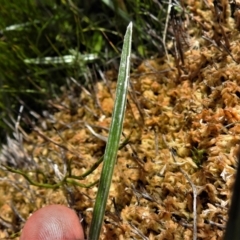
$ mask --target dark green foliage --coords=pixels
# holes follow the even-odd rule
[[[108,60],[120,56],[124,32],[130,20],[134,22],[133,51],[138,57],[149,57],[157,53],[162,54],[162,45],[161,40],[165,19],[166,3],[164,7],[159,1],[139,0],[133,0],[129,1],[119,0],[112,1],[102,0],[81,1],[59,0],[48,1],[44,0],[26,0],[12,1],[2,0],[0,8],[0,89],[0,143],[9,130],[2,119],[9,119],[10,114],[16,120],[21,100],[30,108],[39,113],[46,108],[46,100],[59,93],[60,86],[64,85],[67,77],[72,77],[86,84],[86,79],[84,73],[93,67],[97,60],[90,64],[81,59],[70,64],[64,63],[32,64],[26,63],[27,60],[40,58],[43,62],[45,57],[61,57],[70,55],[74,52],[82,54],[97,54],[98,58],[97,62],[98,66],[107,68]]]

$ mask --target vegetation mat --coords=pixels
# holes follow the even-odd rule
[[[184,2],[184,20],[179,21],[177,13],[171,15],[171,30],[175,40],[172,45],[167,46],[172,53],[162,58],[146,60],[131,73],[128,101],[123,130],[122,142],[124,146],[119,150],[101,235],[101,239],[194,239],[222,239],[225,227],[237,162],[236,156],[240,141],[240,89],[239,18],[236,2],[231,8],[227,1],[189,1]],[[45,205],[56,203],[68,205],[80,213],[87,234],[91,220],[93,207],[97,189],[97,183],[101,170],[101,163],[94,171],[84,174],[90,169],[100,163],[104,151],[111,119],[116,83],[117,73],[111,70],[104,72],[102,79],[90,90],[76,83],[52,104],[59,111],[54,114],[46,112],[46,118],[38,118],[38,124],[32,126],[33,130],[31,134],[25,135],[23,131],[16,130],[14,139],[9,139],[3,150],[0,158],[2,163],[0,196],[0,239],[17,238],[24,223],[31,213]]]

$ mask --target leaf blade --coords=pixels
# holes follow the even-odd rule
[[[110,128],[108,140],[105,151],[102,171],[99,183],[99,187],[95,203],[92,220],[89,233],[89,239],[94,240],[98,240],[100,233],[105,212],[106,205],[113,174],[119,144],[123,126],[123,122],[126,106],[127,94],[128,82],[129,80],[130,64],[131,44],[132,38],[132,22],[128,25],[124,39],[123,47],[120,64],[116,94],[116,96],[113,113],[112,120]]]

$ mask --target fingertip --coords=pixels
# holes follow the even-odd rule
[[[38,210],[32,214],[25,224],[21,235],[20,240],[27,240],[31,239],[40,240],[48,240],[52,239],[65,240],[84,240],[84,233],[78,217],[74,211],[67,207],[62,205],[49,205]]]

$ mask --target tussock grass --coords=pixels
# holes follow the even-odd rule
[[[27,113],[31,110],[41,113],[41,109],[46,109],[46,99],[57,97],[61,86],[66,84],[66,78],[71,77],[87,85],[91,85],[97,78],[98,73],[96,68],[106,69],[110,67],[118,69],[116,58],[120,57],[124,31],[129,21],[133,21],[134,30],[133,41],[133,51],[136,59],[150,56],[157,53],[162,55],[162,48],[161,37],[164,25],[166,4],[146,0],[142,1],[91,1],[91,5],[86,0],[76,4],[71,1],[46,1],[22,0],[12,3],[5,0],[1,2],[0,31],[1,35],[0,44],[1,55],[0,60],[0,118],[1,140],[5,139],[6,132],[12,132],[3,119],[9,120],[10,115],[16,119],[20,105],[24,104]],[[88,56],[93,56],[89,62]]]

